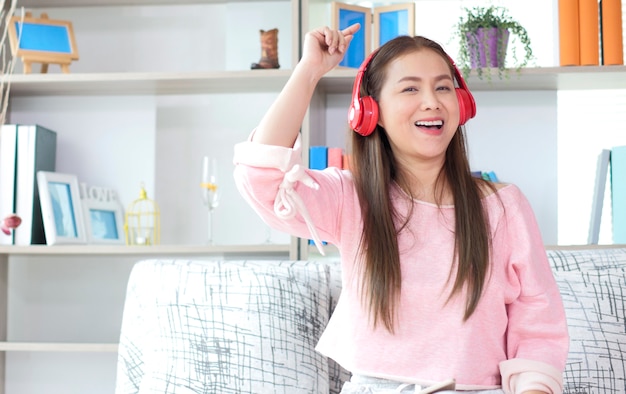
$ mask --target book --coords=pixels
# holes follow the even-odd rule
[[[332,148],[328,148],[327,166],[330,167],[336,167],[340,169],[343,169],[343,149],[341,148],[334,147]]]
[[[558,0],[559,43],[559,48],[560,66],[573,66],[580,65],[579,27],[579,9],[578,0]]]
[[[497,176],[494,171],[471,171],[471,175],[474,177],[478,178],[482,178],[484,180],[492,182],[499,182],[499,180]]]
[[[623,55],[622,10],[621,0],[601,0],[600,10],[601,16],[601,29],[602,65],[623,65]]]
[[[57,136],[56,132],[39,125],[19,125],[17,129],[17,160],[16,183],[16,214],[22,218],[22,224],[15,231],[14,245],[46,244],[39,193],[36,175],[38,171],[47,171],[54,172],[56,165],[56,148]]]
[[[611,173],[611,196],[613,244],[622,244],[626,243],[626,146],[618,146],[611,149],[610,165]]]
[[[599,6],[597,0],[578,0],[579,8],[579,20],[580,64],[584,66],[593,65],[599,65],[600,60],[599,47]]]
[[[611,150],[607,149],[603,149],[599,155],[597,162],[595,183],[592,202],[592,206],[588,239],[588,244],[598,244],[599,240],[600,227],[604,200],[605,189],[606,189],[608,173],[611,159]]]
[[[15,212],[15,192],[16,170],[17,138],[17,125],[13,124],[4,124],[0,130],[0,220],[3,220],[6,216]],[[14,242],[14,232],[8,235],[0,232],[0,245],[12,245]]]
[[[322,170],[328,167],[328,157],[329,151],[328,147],[324,146],[311,146],[309,150],[309,168],[311,169]],[[309,246],[314,244],[313,240],[308,240]],[[325,246],[326,242],[322,241]]]
[[[311,146],[309,150],[309,168],[311,169],[322,170],[327,168],[328,162],[328,148],[325,146]]]
[[[494,171],[488,171],[487,174],[488,177],[491,182],[499,182],[499,180],[497,176]]]

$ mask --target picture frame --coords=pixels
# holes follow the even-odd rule
[[[59,64],[63,73],[69,73],[69,66],[72,61],[79,59],[78,51],[72,24],[70,21],[57,20],[49,19],[45,13],[38,18],[33,17],[31,13],[27,13],[23,16],[12,16],[8,25],[8,32],[10,45],[13,56],[21,59],[24,64],[24,73],[32,73],[32,63],[42,63],[41,73],[47,73],[49,64]]]
[[[332,22],[333,29],[344,29],[355,23],[360,23],[361,27],[355,34],[346,53],[338,66],[340,67],[359,68],[371,51],[371,30],[372,12],[371,8],[336,2],[331,2],[332,14]]]
[[[374,7],[373,25],[374,31],[373,48],[377,48],[394,38],[401,35],[415,36],[415,3],[405,3],[386,6]]]
[[[47,245],[66,244],[86,244],[86,234],[84,226],[83,213],[77,177],[75,175],[44,171],[37,171],[37,183],[39,191],[43,222]]]
[[[83,211],[85,219],[85,228],[88,244],[125,244],[125,236],[123,224],[124,222],[124,217],[121,204],[116,200],[99,200],[87,198],[82,200]]]

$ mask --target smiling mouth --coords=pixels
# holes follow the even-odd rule
[[[444,122],[441,120],[437,120],[433,121],[418,121],[414,123],[415,126],[428,129],[431,130],[440,130],[443,126]]]

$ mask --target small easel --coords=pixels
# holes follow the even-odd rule
[[[71,22],[67,21],[51,20],[45,12],[38,18],[34,18],[31,12],[26,12],[24,16],[13,16],[9,25],[9,37],[13,56],[21,59],[24,65],[23,70],[25,74],[32,73],[32,63],[41,63],[41,73],[48,73],[49,64],[59,64],[63,73],[69,73],[69,67],[72,61],[78,60],[78,52]],[[21,27],[18,32],[17,26]]]

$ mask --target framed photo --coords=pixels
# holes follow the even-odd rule
[[[37,180],[40,197],[44,229],[47,245],[62,244],[86,244],[86,235],[84,227],[83,214],[77,178],[75,175],[65,174],[53,172],[39,171],[37,174]]]
[[[374,48],[378,48],[389,40],[401,35],[415,36],[415,3],[406,3],[404,4],[398,4],[387,6],[382,6],[374,8],[374,19],[373,23],[374,29]]]
[[[353,24],[358,22],[361,26],[358,32],[354,35],[347,52],[342,60],[338,65],[342,67],[359,68],[371,51],[371,27],[372,10],[368,7],[364,7],[348,4],[332,2],[332,25],[334,29],[344,29]]]
[[[90,244],[94,243],[107,244],[125,244],[125,237],[123,227],[123,214],[121,204],[116,200],[102,201],[87,198],[83,199],[82,203],[85,219],[85,226],[87,237],[87,242]]]
[[[33,17],[31,13],[26,13],[24,17],[20,16],[13,16],[8,25],[9,40],[13,56],[21,59],[24,64],[24,73],[30,73],[32,69],[32,63],[42,63],[42,73],[47,72],[48,63],[60,64],[63,72],[68,73],[71,62],[79,58],[76,42],[71,21],[66,21],[49,19],[45,13],[39,18]]]

